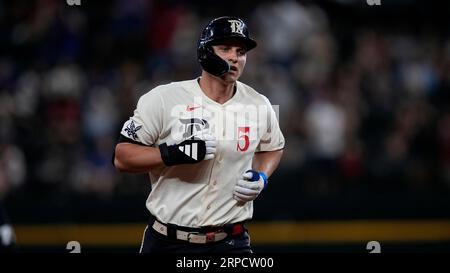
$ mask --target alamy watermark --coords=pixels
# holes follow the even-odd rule
[[[71,251],[68,253],[81,253],[81,244],[77,241],[69,241],[66,246],[66,249]]]
[[[67,5],[72,6],[80,6],[81,4],[81,0],[66,0]]]
[[[380,6],[381,4],[381,0],[366,0],[366,3],[371,6],[375,6],[373,5]]]
[[[370,251],[369,253],[381,253],[381,244],[377,241],[371,241],[367,243],[366,248],[366,249]]]
[[[249,140],[255,140],[259,139],[265,134],[271,131],[272,125],[278,123],[279,109],[279,105],[269,105],[263,104],[259,105],[251,104],[232,104],[221,107],[211,107],[205,106],[201,97],[195,97],[193,103],[188,105],[184,104],[175,105],[171,110],[170,115],[178,121],[178,126],[172,126],[171,137],[175,142],[194,137],[206,130],[218,140],[241,140],[244,133]]]

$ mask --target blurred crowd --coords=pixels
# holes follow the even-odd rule
[[[279,172],[289,174],[295,180],[278,182],[295,184],[298,190],[312,196],[331,196],[351,189],[364,188],[375,191],[450,191],[450,36],[428,30],[380,29],[375,26],[354,27],[343,34],[321,6],[286,0],[278,2],[259,2],[242,18],[249,23],[250,33],[258,43],[258,47],[248,55],[247,65],[242,80],[267,96],[273,104],[279,105],[279,118],[287,143]],[[132,113],[139,97],[159,84],[194,78],[200,74],[200,68],[196,61],[196,43],[201,30],[211,18],[226,14],[200,11],[195,4],[176,1],[115,0],[106,5],[82,2],[80,7],[70,7],[63,1],[45,1],[0,3],[0,165],[0,198],[12,191],[39,191],[91,193],[107,196],[144,190],[149,186],[145,179],[116,172],[111,163],[113,148],[123,123]]]

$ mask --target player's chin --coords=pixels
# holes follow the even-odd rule
[[[233,83],[237,81],[238,80],[240,75],[236,73],[227,73],[223,75],[222,78],[225,82]]]

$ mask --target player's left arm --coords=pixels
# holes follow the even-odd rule
[[[256,152],[253,158],[252,169],[245,172],[242,177],[237,183],[234,189],[233,196],[237,201],[243,203],[251,201],[257,198],[258,196],[268,183],[268,178],[275,170],[277,168],[280,161],[283,153],[283,149],[278,149],[280,150],[268,151]]]
[[[264,97],[266,102],[268,118],[267,126],[258,145],[255,150],[252,163],[252,170],[257,172],[263,175],[265,180],[265,185],[267,184],[267,180],[277,168],[283,154],[283,150],[285,146],[285,140],[280,128],[276,114],[273,108],[268,99]]]
[[[285,145],[285,140],[280,128],[274,111],[266,97],[266,101],[269,111],[269,122],[267,128],[262,137],[255,151],[253,158],[251,170],[247,170],[237,182],[233,192],[233,197],[239,202],[247,202],[255,200],[268,183],[268,179],[277,168],[281,159],[283,153],[283,149]]]
[[[279,149],[281,150],[256,152],[253,158],[252,169],[258,172],[262,172],[269,178],[274,171],[275,171],[278,166],[283,154],[283,149]]]

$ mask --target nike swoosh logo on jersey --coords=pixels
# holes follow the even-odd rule
[[[196,109],[202,107],[200,106],[194,106],[190,107],[189,104],[186,108],[186,111],[192,111]]]
[[[197,160],[198,145],[197,143],[193,143],[191,144],[187,144],[183,146],[178,146],[179,150],[195,160]]]

